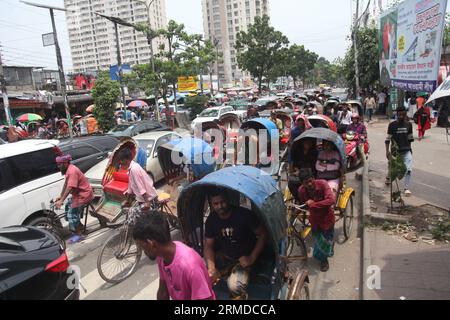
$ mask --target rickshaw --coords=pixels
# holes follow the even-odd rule
[[[357,110],[360,117],[363,118],[364,114],[364,111],[363,106],[361,102],[357,100],[350,100],[346,102],[346,104],[351,105],[354,110]]]
[[[126,198],[125,194],[128,188],[129,177],[128,176],[128,171],[121,168],[118,157],[120,151],[127,148],[131,151],[133,158],[136,158],[138,151],[138,144],[131,138],[128,137],[123,139],[110,156],[109,161],[102,180],[104,196],[99,204],[92,213],[90,214],[99,219],[100,227],[105,227],[117,230],[105,242],[97,259],[97,269],[102,279],[107,282],[115,284],[119,283],[131,275],[136,269],[141,257],[142,252],[136,245],[132,237],[133,209],[139,208],[139,204],[135,201],[132,203],[130,208],[123,208],[122,203]],[[157,198],[153,200],[151,209],[162,211],[166,216],[172,231],[179,228],[178,218],[172,211],[168,205],[170,199],[170,195],[165,193],[159,193]]]
[[[231,205],[245,208],[252,211],[255,216],[265,227],[269,236],[264,250],[252,267],[248,289],[248,299],[269,300],[283,299],[292,300],[309,299],[308,274],[306,270],[292,271],[290,267],[289,259],[286,254],[287,246],[287,226],[286,207],[284,203],[282,194],[277,188],[276,182],[269,176],[257,168],[246,166],[238,166],[223,169],[210,174],[185,188],[178,197],[177,209],[184,237],[184,242],[203,256],[204,252],[205,232],[205,222],[209,213],[208,191],[212,188],[219,187],[225,190]],[[223,279],[213,286],[217,299],[229,299],[228,288]]]
[[[279,144],[280,134],[279,130],[271,120],[263,118],[256,118],[245,122],[241,126],[241,135],[238,139],[237,151],[235,164],[239,164],[256,166],[270,175],[276,175],[280,168],[280,160]],[[264,136],[260,134],[260,130],[265,130],[267,134],[265,138],[266,141],[259,141]],[[265,146],[260,145],[265,142]]]
[[[334,132],[337,132],[337,128],[336,124],[332,119],[327,116],[320,114],[317,115],[309,116],[308,119],[313,128],[324,128],[329,129]]]
[[[197,138],[188,137],[171,141],[158,147],[158,159],[166,181],[167,185],[174,190],[170,193],[176,195],[180,190],[191,183],[196,181],[208,174],[216,170],[216,161],[213,156],[213,150],[208,143]]]
[[[300,148],[305,139],[314,139],[317,143],[316,148],[322,148],[321,141],[326,140],[332,143],[339,152],[341,160],[341,175],[339,179],[339,189],[337,193],[335,208],[336,222],[343,220],[343,232],[346,241],[350,238],[353,224],[354,214],[354,200],[355,192],[353,188],[347,186],[346,177],[347,160],[345,143],[337,133],[325,128],[314,128],[304,132],[304,133],[295,139],[292,146],[292,150]],[[289,221],[288,236],[289,240],[288,247],[288,253],[289,257],[293,253],[294,244],[297,244],[300,252],[295,258],[307,260],[307,254],[305,240],[312,230],[309,224],[309,213],[304,205],[298,205],[297,201],[287,187],[284,192],[284,198],[288,208]],[[292,155],[294,163],[303,155],[293,152]],[[289,177],[290,181],[297,181],[296,177]]]
[[[335,114],[337,111],[337,109],[340,103],[338,100],[333,99],[329,99],[325,102],[324,107],[324,114],[327,116],[330,111],[330,109],[334,109],[333,110]]]
[[[235,154],[237,140],[239,133],[239,129],[241,125],[241,121],[237,115],[233,113],[225,113],[220,117],[218,121],[210,121],[202,123],[202,127],[203,139],[213,147],[213,154],[217,164],[222,163],[218,159],[222,156],[222,162],[226,159],[226,154]],[[215,136],[220,133],[222,136],[222,141],[215,141]]]

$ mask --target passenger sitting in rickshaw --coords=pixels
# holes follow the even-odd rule
[[[275,111],[271,111],[270,118],[270,119],[276,126],[279,131],[280,138],[282,138],[284,135],[283,128],[283,124],[281,119],[277,118],[276,113]]]
[[[214,189],[209,194],[209,199],[211,210],[212,211],[206,221],[205,228],[205,237],[206,237],[204,254],[208,269],[209,274],[213,283],[217,283],[222,278],[227,279],[227,283],[231,298],[235,300],[244,300],[248,298],[247,290],[249,282],[251,269],[260,255],[263,251],[267,241],[268,236],[265,228],[253,214],[249,210],[242,208],[231,207],[227,198],[226,191],[219,189]]]
[[[290,150],[289,157],[289,167],[290,175],[293,176],[298,177],[301,169],[306,169],[308,168],[312,170],[315,175],[315,167],[318,156],[318,152],[316,146],[316,139],[310,138],[305,138],[302,142],[297,150]],[[289,178],[288,187],[294,198],[298,200],[298,196],[297,191],[301,184],[302,183]]]
[[[299,136],[307,130],[311,129],[313,127],[312,126],[309,121],[305,115],[298,115],[295,122],[295,126],[291,131],[290,140],[290,144]]]
[[[335,222],[334,207],[336,202],[336,198],[328,184],[327,181],[315,179],[312,170],[308,169],[302,169],[299,176],[302,184],[298,191],[300,203],[307,205],[310,213],[309,220],[311,225],[314,242],[313,256],[320,262],[320,270],[325,273],[329,268],[328,258],[334,255],[333,247],[334,239],[334,226]]]
[[[317,179],[326,180],[336,197],[338,192],[340,184],[340,178],[342,175],[342,170],[341,157],[334,144],[326,140],[322,140],[322,150],[319,151],[318,156],[315,167],[317,172],[316,175]]]

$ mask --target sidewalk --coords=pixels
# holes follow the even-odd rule
[[[363,299],[368,300],[415,300],[435,300],[450,299],[450,247],[448,243],[432,240],[431,228],[436,220],[449,221],[448,205],[448,187],[442,187],[450,184],[448,165],[450,151],[439,128],[433,128],[424,143],[414,142],[413,197],[403,198],[407,207],[401,212],[389,212],[389,188],[384,185],[386,162],[384,154],[384,139],[388,121],[384,119],[378,119],[367,126],[371,145],[370,163],[364,174],[363,212],[365,225],[363,239]],[[389,221],[394,229],[412,229],[416,237],[413,241],[393,231],[384,231],[381,227],[369,226],[371,215],[377,216],[378,225],[386,224],[391,218],[406,219],[410,224]],[[374,283],[371,277],[378,266],[380,273],[380,288],[369,289],[368,284]],[[390,217],[388,213],[399,213]]]

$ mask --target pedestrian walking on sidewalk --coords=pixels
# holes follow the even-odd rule
[[[323,273],[329,270],[329,265],[328,258],[334,256],[334,228],[335,222],[334,207],[336,200],[333,192],[326,180],[316,180],[311,169],[301,169],[299,177],[303,184],[298,191],[300,203],[305,204],[309,207],[310,215],[310,222],[314,239],[314,244],[313,255],[320,263],[320,269]]]
[[[404,192],[407,197],[411,196],[411,191],[409,190],[412,173],[412,160],[413,162],[411,143],[414,142],[412,125],[408,119],[406,110],[403,106],[397,109],[397,119],[389,124],[387,135],[385,142],[386,150],[386,156],[389,162],[392,156],[390,147],[392,141],[396,143],[398,147],[398,152],[401,157],[402,158],[407,170],[404,180]],[[386,179],[386,184],[392,183],[391,182],[388,176]]]
[[[133,228],[133,236],[138,247],[141,248],[150,259],[157,262],[160,277],[159,286],[157,293],[158,300],[202,300],[215,300],[215,296],[205,263],[199,254],[193,249],[180,242],[171,240],[169,225],[166,218],[162,213],[156,211],[152,211],[145,214],[142,214],[137,218]]]
[[[426,101],[425,96],[426,98],[426,93],[419,93],[420,96],[417,99],[417,108],[418,106],[417,114],[419,138],[420,142],[424,136],[426,131],[430,129],[431,129],[431,108],[425,105]]]
[[[373,113],[376,106],[376,101],[374,95],[369,95],[365,100],[366,113],[368,118],[368,119],[369,124],[372,120]]]

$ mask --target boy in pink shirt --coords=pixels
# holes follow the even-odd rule
[[[202,300],[215,300],[215,296],[205,263],[196,251],[180,242],[171,240],[169,226],[166,217],[162,213],[155,211],[141,213],[137,211],[131,213],[139,215],[133,228],[133,236],[137,244],[151,260],[156,260],[157,262],[160,275],[160,281],[157,296],[158,300]]]

